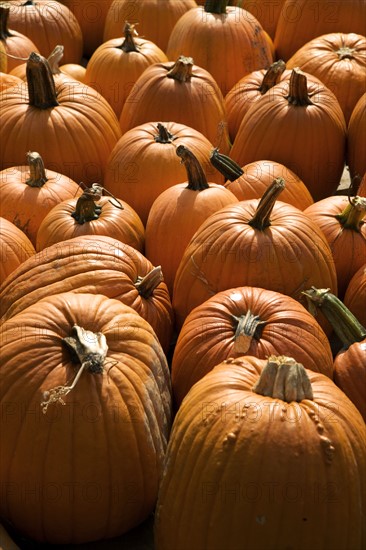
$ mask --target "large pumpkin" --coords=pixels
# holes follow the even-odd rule
[[[297,174],[307,187],[315,201],[319,200],[335,192],[340,182],[344,167],[346,140],[346,127],[343,113],[334,94],[319,81],[309,77],[297,69],[293,69],[290,79],[279,83],[255,102],[247,112],[243,119],[230,152],[230,157],[242,166],[255,160],[269,159],[282,163]]]
[[[281,201],[276,201],[284,185],[283,179],[278,178],[266,191],[260,201],[255,199],[240,202],[226,207],[211,215],[198,229],[187,246],[176,274],[173,293],[173,306],[175,311],[177,326],[181,327],[189,312],[219,291],[241,286],[255,286],[282,293],[302,301],[302,291],[313,285],[337,290],[336,273],[330,248],[322,232],[308,216],[298,209]]]
[[[292,358],[273,356],[263,360],[248,356],[220,363],[190,390],[176,415],[169,443],[155,516],[155,550],[185,550],[189,549],[239,550],[295,548],[299,550],[320,549],[363,549],[366,538],[365,506],[366,488],[366,428],[360,413],[342,391],[327,376],[307,370]]]
[[[328,338],[312,315],[297,301],[290,297],[280,293],[256,287],[236,287],[216,294],[191,311],[187,317],[179,334],[173,354],[171,368],[172,386],[175,403],[178,407],[193,385],[210,371],[220,362],[226,359],[245,355],[249,355],[264,359],[271,354],[279,355],[286,351],[309,369],[333,377],[333,357]]]
[[[120,301],[136,310],[154,329],[164,350],[168,350],[172,333],[173,319],[171,300],[159,266],[155,267],[137,250],[110,237],[94,235],[94,236],[81,236],[50,246],[45,250],[39,252],[12,272],[2,286],[0,292],[1,297],[0,314],[2,321],[8,319],[44,297],[67,291],[78,293],[99,293]]]
[[[215,80],[209,72],[195,64],[191,57],[181,56],[174,62],[157,63],[148,67],[136,82],[125,102],[120,118],[120,124],[123,133],[143,123],[157,120],[177,122],[193,128],[202,133],[214,146],[219,148],[222,153],[227,153],[230,148],[226,119],[223,96]]]
[[[41,300],[1,326],[0,404],[7,415],[2,415],[1,424],[2,441],[0,475],[2,486],[17,489],[4,491],[1,501],[1,515],[23,535],[38,542],[72,544],[119,536],[142,522],[154,510],[171,422],[171,404],[169,372],[165,356],[153,329],[136,311],[118,301],[99,295],[68,292]]]
[[[227,1],[219,0],[207,0],[204,5],[188,11],[178,20],[171,33],[166,51],[169,59],[175,59],[182,54],[192,57],[197,65],[207,70],[214,77],[224,96],[242,76],[257,70],[267,68],[273,61],[270,46],[263,29],[258,20],[248,11],[240,7],[227,6]]]
[[[47,59],[33,52],[27,62],[27,82],[20,86],[10,88],[3,92],[0,104],[1,125],[0,136],[0,169],[22,164],[25,150],[37,150],[42,157],[46,166],[69,177],[78,183],[82,182],[88,185],[95,182],[102,183],[105,166],[110,152],[121,135],[118,120],[111,107],[95,90],[77,81],[62,82],[56,86],[46,60]]]

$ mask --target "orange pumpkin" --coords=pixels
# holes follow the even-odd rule
[[[22,0],[14,0],[10,3],[9,20],[9,26],[28,37],[36,46],[41,54],[47,57],[58,43],[64,46],[64,63],[80,63],[82,58],[83,46],[83,40],[80,26],[76,18],[69,8],[60,2],[53,0],[28,0],[25,2]]]
[[[87,188],[79,197],[65,200],[53,207],[44,218],[37,232],[36,247],[37,251],[42,250],[52,244],[82,235],[106,235],[130,246],[142,252],[144,251],[145,229],[137,214],[126,202],[102,195],[102,188],[95,183],[91,188]]]
[[[202,223],[213,213],[230,204],[238,202],[235,196],[223,186],[215,183],[209,183],[198,160],[192,152],[183,145],[179,145],[175,152],[180,158],[186,169],[186,177],[184,182],[171,186],[160,194],[153,203],[150,210],[146,225],[145,256],[155,265],[160,265],[164,275],[164,279],[172,295],[175,275],[185,249],[191,238]]]
[[[0,503],[1,517],[8,521],[24,536],[38,542],[69,544],[87,542],[118,536],[143,522],[154,509],[171,423],[171,399],[169,372],[165,356],[153,329],[136,311],[120,302],[98,294],[66,292],[40,300],[1,326],[1,377],[0,404],[9,413],[1,419],[2,441],[0,479],[4,487],[36,488],[27,499],[19,498],[19,492],[6,491]],[[56,489],[58,498],[51,497]],[[70,507],[70,489],[73,503]],[[21,326],[22,334],[15,329]],[[29,459],[24,462],[25,452]]]
[[[85,77],[86,69],[87,68],[82,65],[73,63],[67,63],[69,64],[64,64],[60,66],[60,72],[68,75],[76,80],[77,80],[84,83],[85,81]]]
[[[46,251],[39,252],[26,261],[9,276],[0,291],[0,318],[7,320],[44,297],[71,290],[77,293],[97,293],[119,300],[137,311],[154,329],[164,350],[168,350],[172,334],[173,322],[172,306],[168,290],[159,267],[155,267],[137,250],[108,236],[95,235],[91,236],[81,236],[49,246]]]
[[[343,300],[344,304],[359,321],[364,326],[366,326],[366,261],[357,271],[353,276],[349,282]]]
[[[200,132],[186,125],[174,122],[147,122],[133,128],[125,133],[118,141],[112,151],[107,164],[104,181],[105,188],[117,196],[123,197],[125,201],[133,207],[145,225],[152,204],[159,195],[168,188],[185,180],[186,172],[183,164],[177,162],[176,149],[181,145],[187,146],[198,159],[209,181],[224,184],[224,177],[214,169],[209,160],[213,146],[207,138]]]
[[[166,52],[169,59],[175,59],[182,54],[192,57],[197,65],[207,70],[214,78],[225,96],[238,80],[245,75],[254,71],[266,68],[273,62],[271,49],[261,24],[249,11],[237,6],[227,6],[227,1],[219,0],[207,0],[204,5],[188,11],[179,19],[171,32]]]
[[[13,68],[23,63],[25,57],[26,59],[31,52],[38,52],[36,45],[25,35],[15,30],[9,28],[8,23],[10,7],[10,3],[2,2],[0,5],[0,38],[2,45],[2,50],[6,52],[7,56],[7,72],[11,72]],[[0,54],[2,58],[5,54],[1,52]]]
[[[256,287],[236,287],[216,294],[191,311],[187,317],[179,334],[172,358],[171,372],[173,392],[175,403],[178,407],[193,385],[210,371],[219,363],[227,359],[248,355],[266,359],[270,354],[281,355],[285,350],[310,370],[333,377],[333,358],[331,348],[327,337],[313,316],[298,302],[290,297],[280,293]]]
[[[37,233],[40,225],[44,218],[56,204],[64,200],[71,199],[80,195],[82,191],[78,184],[67,176],[45,168],[42,157],[36,152],[27,152],[27,165],[12,166],[0,172],[0,211],[2,216],[12,222],[24,232],[35,246]]]
[[[346,127],[343,113],[334,94],[317,80],[311,79],[297,69],[293,69],[290,79],[282,82],[273,87],[270,94],[265,94],[253,104],[244,117],[229,155],[241,166],[257,160],[268,159],[279,162],[295,172],[305,184],[315,201],[319,200],[335,192],[338,186],[344,169],[346,138]]]
[[[366,428],[360,413],[342,391],[326,376],[306,369],[291,357],[271,356],[264,360],[249,356],[222,362],[191,388],[176,415],[168,446],[155,515],[155,546],[158,550],[185,549],[235,550],[294,548],[301,550],[312,548],[362,548],[366,537],[364,517],[366,489]],[[329,522],[329,513],[339,520]]]
[[[0,169],[22,163],[24,152],[31,149],[36,150],[40,153],[46,165],[78,182],[83,182],[87,185],[97,182],[102,184],[104,171],[110,152],[121,135],[118,120],[110,105],[91,88],[74,80],[71,86],[69,80],[56,85],[50,72],[46,59],[32,52],[27,63],[27,82],[19,87],[7,89],[0,103],[0,114],[2,122],[0,132]]]
[[[124,30],[124,38],[120,37],[106,41],[93,53],[87,64],[85,78],[85,83],[97,90],[109,103],[113,108],[119,118],[126,99],[134,84],[147,67],[155,63],[163,63],[168,61],[165,53],[152,42],[143,38],[139,38],[133,25],[126,22]]]
[[[7,73],[8,69],[8,64],[5,46],[4,45],[2,39],[0,41],[0,73],[3,74],[3,73]]]
[[[173,294],[173,303],[177,327],[181,327],[189,312],[217,292],[239,286],[254,286],[286,294],[298,300],[303,301],[301,292],[312,285],[337,290],[336,271],[330,248],[322,232],[309,218],[306,214],[291,205],[276,200],[284,186],[283,180],[278,177],[266,191],[260,201],[253,199],[228,206],[211,215],[199,228],[185,250],[175,278]]]
[[[2,72],[0,74],[0,92],[8,88],[13,86],[20,85],[22,81],[21,80],[21,79],[14,75]]]
[[[347,132],[347,164],[349,168],[351,178],[357,177],[362,178],[366,171],[366,148],[364,143],[366,132],[366,91],[358,101],[352,112],[349,122]]]
[[[277,23],[281,13],[282,6],[285,0],[266,0],[265,2],[262,0],[230,0],[229,5],[238,5],[247,10],[255,16],[272,39],[274,39]]]
[[[14,271],[17,267],[36,252],[32,244],[25,234],[11,222],[0,216],[1,252],[0,257],[0,286],[8,275]]]
[[[149,66],[138,79],[127,98],[120,117],[120,123],[123,133],[143,123],[158,120],[171,121],[187,125],[202,133],[214,146],[219,148],[221,152],[228,153],[230,147],[223,96],[216,82],[208,71],[194,64],[194,60],[190,57],[180,56],[176,62],[158,63]]]
[[[298,67],[305,72],[315,76],[335,94],[342,109],[347,124],[357,102],[365,90],[366,60],[366,37],[358,34],[334,32],[313,39],[299,49],[286,63],[288,70]]]

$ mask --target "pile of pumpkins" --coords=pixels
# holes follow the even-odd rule
[[[0,232],[0,408],[0,521],[15,539],[2,542],[4,549],[30,544],[79,544],[118,538],[153,517],[154,550],[329,550],[364,550],[366,542],[366,7],[364,0],[322,2],[282,0],[139,0],[16,0],[0,3]]]

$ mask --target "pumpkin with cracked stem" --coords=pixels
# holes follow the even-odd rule
[[[247,356],[222,362],[191,388],[175,417],[168,447],[155,515],[155,549],[160,550],[184,550],[188,548],[218,550],[252,550],[256,548],[294,548],[301,550],[312,548],[363,548],[366,535],[365,511],[366,485],[366,427],[361,415],[352,402],[327,376],[306,369],[292,357],[274,356],[264,359]],[[327,498],[319,498],[319,490],[326,491]],[[329,514],[340,521],[329,522]]]
[[[2,342],[0,400],[3,407],[9,405],[32,413],[33,421],[29,422],[29,415],[15,414],[1,420],[2,441],[0,481],[27,487],[31,479],[32,487],[65,487],[75,483],[71,507],[69,491],[61,491],[58,499],[51,499],[44,490],[24,500],[9,492],[1,501],[1,517],[8,521],[24,536],[38,542],[69,544],[89,542],[121,535],[144,521],[154,509],[171,423],[171,395],[168,365],[159,341],[151,326],[134,310],[118,301],[99,294],[66,292],[44,298],[1,325],[0,332]],[[92,486],[99,498],[84,498]],[[22,334],[14,330],[15,326],[22,327]],[[25,465],[24,452],[29,458]]]

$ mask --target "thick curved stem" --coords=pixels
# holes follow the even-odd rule
[[[102,193],[102,188],[94,184],[91,188],[85,189],[81,196],[78,199],[75,208],[71,215],[76,221],[79,225],[98,219],[100,215],[102,210],[102,206],[96,204],[96,201],[100,200]]]
[[[57,99],[57,95],[52,73],[46,58],[40,55],[35,52],[31,52],[28,59],[26,67],[26,73],[28,85],[29,101],[29,105],[33,106],[40,109],[47,109],[59,105]]]
[[[350,199],[349,203],[343,211],[339,214],[335,216],[344,229],[350,229],[360,233],[361,228],[365,222],[363,220],[365,216],[366,212],[366,198],[364,197],[357,196]]]
[[[28,186],[41,188],[48,180],[45,170],[44,163],[42,158],[38,152],[28,152],[26,156],[29,167],[30,176],[25,182]]]
[[[209,186],[205,173],[201,165],[196,157],[187,147],[181,145],[176,148],[176,154],[181,158],[181,162],[184,164],[186,169],[188,182],[187,189],[195,191],[201,191],[210,187]]]
[[[1,2],[0,5],[0,40],[2,41],[6,41],[6,39],[12,36],[13,36],[9,29],[8,28],[8,22],[11,4],[6,2]]]
[[[279,82],[282,75],[286,68],[286,63],[282,60],[278,60],[271,65],[266,72],[264,76],[261,84],[258,90],[263,95],[270,89]]]
[[[139,293],[143,298],[148,299],[152,296],[155,290],[159,285],[160,283],[164,281],[162,270],[160,265],[152,269],[148,274],[143,277],[138,277],[137,282],[136,280],[135,286]]]
[[[171,69],[168,71],[167,76],[168,78],[172,78],[180,82],[185,82],[189,81],[192,77],[192,70],[194,63],[193,59],[190,57],[186,57],[182,55],[177,60]]]
[[[253,218],[248,222],[250,226],[260,230],[264,230],[265,228],[270,226],[270,217],[275,204],[277,198],[282,191],[285,187],[285,182],[283,178],[279,177],[274,179],[272,183],[266,190],[259,202],[256,212]]]
[[[218,148],[214,148],[211,154],[210,159],[210,163],[224,176],[226,180],[234,181],[240,177],[244,172],[240,166],[232,159],[228,155],[220,154]]]
[[[287,97],[288,102],[293,105],[298,106],[305,106],[313,104],[308,94],[307,83],[307,79],[305,74],[298,68],[294,68],[292,71],[289,83],[289,94]]]

